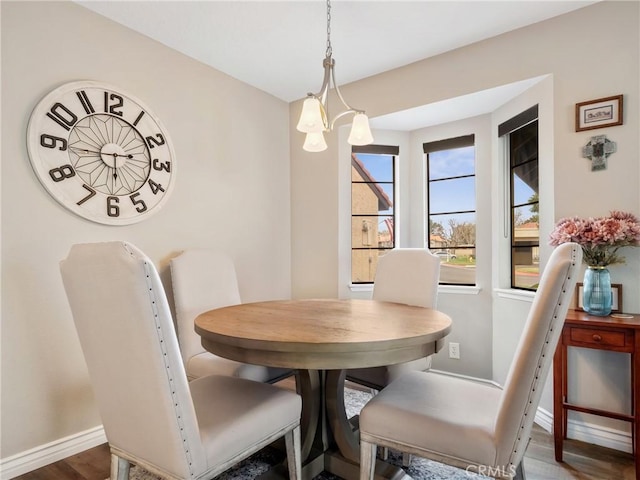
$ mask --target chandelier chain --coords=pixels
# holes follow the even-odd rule
[[[326,56],[329,57],[332,55],[332,49],[330,36],[331,32],[331,7],[330,0],[327,0],[327,41]]]

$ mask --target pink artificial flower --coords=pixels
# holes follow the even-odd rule
[[[605,266],[616,263],[623,263],[625,259],[617,254],[618,248],[626,246],[640,246],[640,220],[631,213],[616,211],[611,211],[609,217],[602,217],[583,219],[576,217],[564,218],[558,221],[549,238],[549,244],[555,246],[568,242],[574,242],[581,245],[584,253],[584,262],[591,266]]]

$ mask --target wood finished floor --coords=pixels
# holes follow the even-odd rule
[[[635,480],[634,462],[632,455],[614,450],[573,440],[567,440],[564,444],[564,462],[557,463],[554,457],[553,436],[540,427],[534,424],[532,438],[525,456],[525,474],[528,480],[567,480],[571,479],[588,480]],[[107,443],[15,478],[15,480],[106,480],[110,473],[110,453]],[[295,388],[295,384],[288,378],[279,384],[286,388]]]
[[[635,473],[632,455],[572,440],[565,441],[564,463],[557,463],[554,459],[552,435],[536,425],[525,459],[525,473],[528,480],[562,480],[569,479],[592,480],[635,480]],[[104,480],[109,477],[110,457],[107,443],[18,477],[15,480]]]

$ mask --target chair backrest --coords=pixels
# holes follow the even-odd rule
[[[182,478],[191,478],[189,471],[205,471],[206,459],[200,439],[196,416],[183,364],[181,360],[175,331],[164,289],[153,263],[136,247],[125,242],[102,243],[73,245],[66,259],[60,265],[64,285],[88,368],[109,445],[125,453],[144,460]]]
[[[542,392],[552,361],[578,277],[582,258],[582,249],[577,243],[566,243],[557,247],[552,254],[544,270],[521,337],[504,386],[495,426],[496,439],[498,448],[496,465],[506,466],[510,464],[517,467],[522,459],[529,440],[536,412]]]
[[[436,308],[441,260],[427,249],[419,248],[397,248],[388,252],[379,258],[375,277],[372,298],[376,300],[400,303],[428,308]]]
[[[211,249],[191,249],[183,252],[171,260],[170,264],[173,290],[177,321],[178,337],[183,359],[186,365],[191,357],[206,351],[201,344],[201,339],[194,329],[194,321],[197,315],[208,310],[237,304],[241,303],[234,263],[228,255]]]

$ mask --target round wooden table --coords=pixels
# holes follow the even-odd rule
[[[368,300],[353,300],[314,299],[258,302],[236,305],[209,311],[198,316],[195,321],[195,331],[202,336],[202,346],[214,354],[237,361],[253,364],[298,369],[297,386],[303,399],[302,428],[303,478],[312,478],[324,470],[344,478],[359,478],[359,442],[356,422],[347,420],[344,404],[344,382],[346,369],[382,366],[406,362],[430,355],[440,350],[444,337],[451,331],[451,318],[437,310],[388,302]],[[381,478],[398,477],[398,469],[380,461],[376,473]]]

